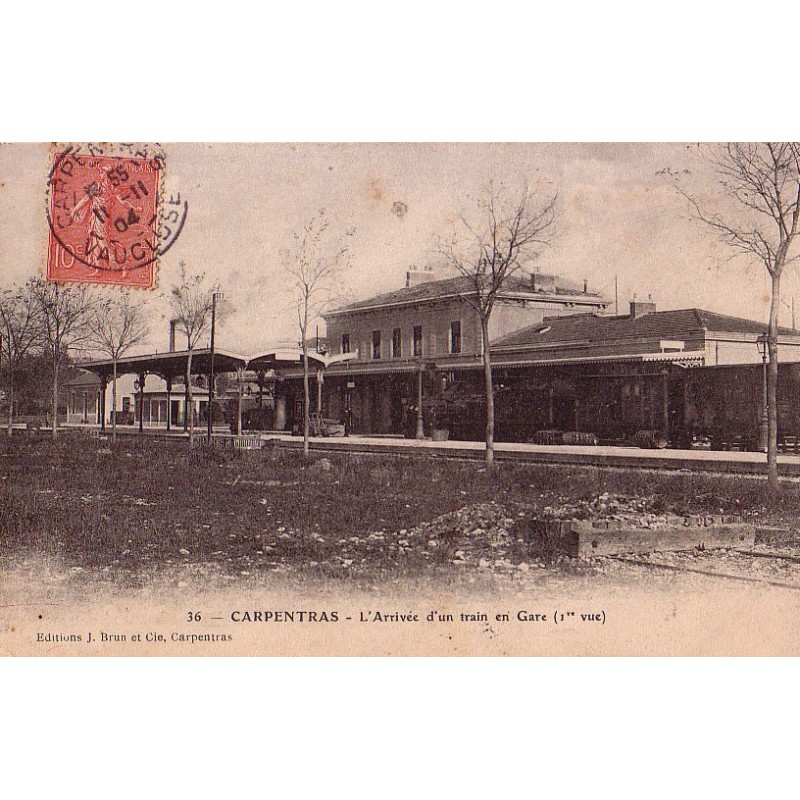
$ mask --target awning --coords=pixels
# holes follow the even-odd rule
[[[302,365],[304,356],[302,349],[282,348],[268,351],[251,356],[248,361],[247,365],[249,369],[257,371],[261,370],[291,367]],[[358,353],[348,353],[330,356],[312,351],[307,353],[309,365],[315,369],[319,368],[326,369],[332,365],[346,362],[358,358]]]
[[[214,370],[216,374],[234,372],[238,369],[248,369],[256,372],[303,365],[303,353],[301,349],[274,349],[248,357],[228,351],[214,348]],[[155,374],[169,380],[185,375],[189,350],[124,357],[117,360],[117,374]],[[315,369],[325,369],[332,365],[346,362],[358,357],[358,352],[329,356],[309,350],[308,357],[309,364]],[[195,375],[207,375],[211,368],[211,348],[197,348],[192,351],[191,373]],[[77,366],[106,379],[113,374],[113,359],[103,359],[81,362]]]
[[[677,365],[683,367],[696,367],[704,365],[704,352],[689,351],[680,353],[652,353],[566,358],[525,358],[513,359],[496,354],[492,356],[492,368],[507,369],[534,367],[553,367],[579,365],[649,363],[653,362]],[[420,363],[418,359],[391,360],[387,359],[353,363],[332,371],[336,376],[353,375],[390,375],[400,373],[415,373],[419,371]],[[424,359],[422,363],[425,369],[433,369],[443,372],[475,370],[482,370],[482,358],[470,357],[434,359]],[[292,371],[287,377],[296,377],[296,373]]]
[[[117,375],[143,373],[159,375],[165,379],[172,379],[185,375],[189,351],[177,351],[119,358],[117,362]],[[215,348],[214,357],[214,365],[215,373],[232,372],[247,366],[247,360],[244,356]],[[192,351],[191,374],[204,375],[210,373],[211,363],[211,348],[198,348]],[[77,366],[109,379],[113,372],[113,360],[109,359],[81,362]]]
[[[657,362],[687,367],[703,366],[705,361],[705,355],[703,351],[686,351],[680,352],[626,354],[599,356],[583,356],[568,358],[548,358],[534,359],[530,358],[514,359],[504,358],[500,354],[492,356],[492,367],[514,368],[518,367],[578,365],[584,364],[643,363]],[[442,369],[459,369],[461,365],[449,367],[438,365]],[[480,362],[463,366],[474,369]]]

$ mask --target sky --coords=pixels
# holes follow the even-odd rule
[[[180,261],[222,285],[229,312],[218,327],[218,346],[247,355],[299,337],[290,280],[282,266],[281,251],[290,245],[292,234],[320,209],[325,209],[332,235],[354,227],[351,262],[340,286],[343,297],[359,299],[403,286],[407,269],[434,261],[437,237],[446,236],[462,209],[472,207],[490,179],[516,185],[521,180],[546,182],[558,191],[557,238],[535,263],[539,271],[587,281],[591,291],[604,291],[613,306],[615,276],[618,282],[621,314],[634,293],[642,297],[652,293],[659,310],[694,307],[766,321],[769,295],[764,266],[731,255],[702,224],[691,218],[689,206],[660,171],[667,168],[680,173],[683,186],[710,204],[722,203],[714,174],[698,144],[568,144],[166,144],[166,191],[179,191],[190,207],[181,236],[160,262],[157,291],[145,294],[153,316],[152,335],[145,349],[166,349],[169,317],[163,295],[177,279]],[[8,144],[0,146],[0,270],[4,287],[44,271],[48,234],[45,203],[50,144]],[[791,323],[791,300],[800,283],[789,269],[784,280],[783,324]]]

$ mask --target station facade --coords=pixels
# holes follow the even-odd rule
[[[495,393],[497,441],[544,442],[556,441],[623,443],[643,434],[656,435],[674,447],[689,447],[700,441],[715,449],[762,449],[766,416],[765,324],[699,309],[658,311],[652,299],[633,299],[625,314],[610,314],[608,300],[587,286],[539,273],[510,280],[498,297],[489,328]],[[467,440],[483,439],[485,418],[480,321],[470,302],[471,284],[465,277],[438,280],[432,271],[410,271],[401,289],[344,306],[325,315],[327,337],[309,352],[312,413],[343,424],[349,434],[415,436],[421,416],[424,434]],[[287,347],[247,357],[216,350],[214,374],[233,376],[227,391],[217,376],[215,402],[233,404],[236,429],[299,431],[303,416],[302,350]],[[171,351],[120,359],[116,413],[118,422],[168,428],[186,422],[183,376],[188,353]],[[800,448],[800,333],[792,329],[779,330],[779,438]],[[86,424],[109,423],[112,364],[107,360],[84,363],[87,372],[68,384],[69,422]],[[212,353],[206,348],[193,351],[192,369],[200,384],[194,390],[194,422],[206,421]]]
[[[341,307],[325,315],[328,350],[335,356],[351,358],[319,375],[325,382],[321,414],[346,421],[348,429],[356,433],[405,435],[415,424],[420,381],[428,404],[454,381],[454,373],[465,369],[475,372],[483,356],[480,317],[469,301],[475,291],[470,280],[464,277],[438,279],[432,270],[408,271],[405,288]],[[597,293],[590,292],[585,280],[581,286],[551,275],[534,273],[510,279],[498,297],[490,322],[490,341],[550,318],[605,311],[609,302]],[[294,421],[302,416],[302,391],[295,372],[282,373]]]
[[[537,274],[514,282],[499,299],[493,315],[490,342],[496,398],[496,437],[498,441],[549,441],[560,434],[572,435],[574,441],[622,442],[642,432],[657,434],[676,448],[702,441],[715,448],[759,449],[765,418],[764,324],[699,309],[658,311],[652,299],[633,299],[626,314],[610,314],[608,299],[556,277]],[[328,346],[333,354],[352,353],[351,360],[331,367],[320,378],[324,380],[321,415],[346,421],[352,433],[414,436],[420,381],[423,389],[423,414],[426,435],[440,428],[452,439],[481,440],[484,434],[485,416],[480,329],[477,314],[466,301],[470,282],[460,278],[444,280],[409,273],[405,288],[341,308],[326,316]],[[800,333],[781,328],[779,339],[779,434],[785,439],[800,439]],[[296,370],[281,373],[295,424],[302,413],[302,389]]]

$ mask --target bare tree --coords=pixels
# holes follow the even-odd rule
[[[40,279],[35,279],[30,282],[32,295],[37,306],[41,322],[43,347],[51,361],[53,374],[51,418],[53,439],[57,438],[58,428],[59,373],[63,361],[68,355],[70,351],[85,342],[89,334],[87,323],[96,301],[93,289],[84,285],[72,285],[66,286]]]
[[[777,442],[778,417],[777,400],[778,374],[778,333],[781,281],[785,266],[796,258],[792,249],[800,231],[800,142],[766,142],[762,143],[729,143],[718,147],[709,158],[724,192],[732,202],[724,214],[713,211],[678,185],[678,189],[689,201],[697,218],[712,228],[718,236],[734,253],[763,264],[771,280],[771,294],[767,341],[768,355],[767,382],[767,454],[769,487],[778,488]]]
[[[551,243],[555,233],[556,192],[544,184],[533,189],[525,183],[517,192],[501,184],[491,182],[482,198],[478,201],[476,214],[462,214],[450,238],[440,244],[439,252],[445,264],[471,282],[470,292],[462,298],[476,313],[480,321],[483,368],[486,403],[485,462],[488,471],[494,468],[494,443],[495,409],[489,334],[490,321],[496,302],[511,279],[540,254],[543,247]]]
[[[88,344],[112,360],[112,439],[116,440],[117,365],[119,359],[146,340],[149,332],[145,303],[140,300],[135,302],[131,300],[130,290],[124,290],[119,297],[99,301],[87,322],[88,330]]]
[[[12,436],[13,426],[13,413],[15,397],[15,383],[16,371],[29,353],[41,343],[42,331],[40,310],[32,289],[32,285],[29,281],[23,286],[5,290],[0,295],[0,337],[2,344],[0,355],[5,363],[8,375],[8,435]]]
[[[325,309],[335,299],[338,279],[342,270],[348,265],[350,256],[349,240],[356,233],[352,227],[340,235],[330,234],[329,223],[324,210],[320,211],[306,223],[301,230],[293,232],[293,245],[282,253],[285,270],[292,279],[297,311],[303,358],[304,409],[303,418],[303,455],[307,458],[309,453],[310,409],[310,396],[308,354],[308,336],[311,323],[320,318]]]
[[[220,296],[220,288],[218,284],[209,286],[203,273],[189,274],[185,263],[180,261],[180,282],[172,287],[169,297],[170,307],[178,329],[186,336],[188,354],[185,372],[186,400],[190,446],[194,443],[194,422],[191,374],[193,352],[200,340],[210,331],[212,310],[215,294]],[[209,393],[209,403],[208,414],[212,413]],[[217,308],[218,319],[222,308]]]

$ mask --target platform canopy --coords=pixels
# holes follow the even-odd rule
[[[155,374],[169,380],[185,375],[189,351],[177,351],[134,356],[128,356],[117,360],[117,375],[130,374]],[[232,372],[246,368],[248,361],[246,357],[229,351],[215,348],[214,355],[214,373]],[[211,369],[211,348],[197,348],[192,351],[191,374],[207,375]],[[94,373],[103,378],[110,378],[113,372],[113,359],[101,359],[77,363],[78,367]]]
[[[249,369],[257,372],[302,366],[304,354],[301,349],[286,348],[269,350],[249,357],[215,348],[214,357],[214,370],[215,374],[233,372],[239,369]],[[117,374],[154,374],[170,380],[185,375],[189,351],[177,351],[124,357],[117,360]],[[345,362],[358,357],[357,353],[328,356],[309,350],[308,361],[313,369],[325,369],[333,364]],[[192,351],[191,374],[207,375],[211,368],[211,348],[197,348]],[[113,361],[108,359],[79,362],[76,366],[107,379],[113,374]]]
[[[277,369],[302,365],[304,356],[302,349],[298,348],[278,348],[253,355],[249,359],[247,365],[249,369],[256,371],[272,369]],[[309,350],[307,355],[309,364],[313,369],[325,369],[333,364],[349,361],[358,357],[358,353],[351,353],[339,354],[330,356]]]

